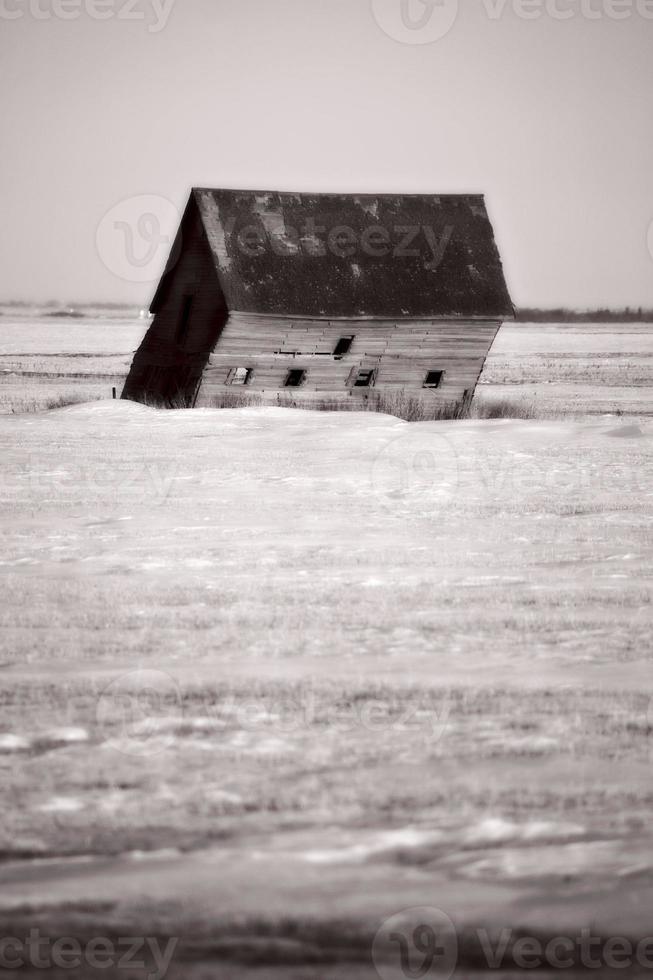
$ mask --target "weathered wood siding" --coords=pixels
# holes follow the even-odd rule
[[[371,389],[353,387],[353,380],[358,370],[375,370],[375,390],[401,389],[443,401],[458,400],[473,392],[501,321],[475,320],[320,319],[269,317],[232,312],[204,371],[198,404],[210,403],[211,397],[230,388],[228,381],[231,370],[240,366],[252,370],[249,384],[236,390],[262,393],[284,391],[304,400],[319,395],[364,397]],[[301,388],[284,388],[288,370],[305,370],[306,378]],[[429,371],[444,371],[444,376],[439,389],[423,389]],[[348,353],[337,359],[333,353],[340,338],[352,336],[354,340]]]

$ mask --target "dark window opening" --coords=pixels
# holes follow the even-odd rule
[[[253,375],[253,369],[242,367],[237,367],[232,369],[227,379],[227,384],[242,386],[249,384]]]
[[[444,377],[444,371],[429,371],[426,376],[423,386],[425,388],[438,389],[441,384]]]
[[[176,330],[175,335],[175,343],[182,344],[186,338],[190,324],[190,320],[193,303],[193,296],[186,294],[183,298]]]
[[[375,375],[375,370],[360,370],[355,377],[354,382],[354,387],[368,387],[374,385]]]
[[[295,369],[288,372],[285,382],[285,387],[298,387],[302,385],[306,376],[306,371]]]
[[[354,336],[349,336],[347,337],[343,337],[339,339],[333,352],[335,357],[341,357],[349,353],[354,340]]]

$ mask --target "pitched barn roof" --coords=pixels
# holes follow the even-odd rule
[[[393,195],[289,193],[204,189],[194,189],[191,200],[199,212],[228,308],[249,313],[341,317],[511,317],[513,310],[483,195]]]

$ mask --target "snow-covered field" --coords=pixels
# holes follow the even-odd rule
[[[271,408],[164,412],[129,403],[103,402],[0,418],[3,466],[0,571],[3,579],[0,750],[2,772],[0,914],[2,936],[36,926],[64,935],[149,935],[181,937],[170,978],[251,977],[280,980],[356,980],[378,976],[371,962],[372,939],[381,922],[404,909],[434,905],[450,916],[458,929],[461,964],[479,966],[464,930],[479,925],[572,937],[590,923],[597,934],[638,936],[651,934],[653,754],[651,566],[653,555],[653,422],[640,385],[635,416],[408,424],[384,415],[300,412]]]
[[[0,319],[0,414],[41,410],[58,401],[70,397],[81,402],[111,397],[114,385],[121,392],[135,349],[139,345],[149,320],[121,317],[107,312],[77,319],[48,317],[5,310]]]
[[[653,425],[609,420],[408,424],[382,415],[327,414],[267,408],[165,412],[127,403],[102,403],[0,420],[3,461],[2,756],[4,793],[0,905],[10,918],[51,921],[60,902],[101,922],[134,922],[231,949],[237,960],[322,956],[337,943],[357,962],[382,918],[407,907],[436,904],[461,925],[476,921],[546,931],[591,919],[605,929],[645,928],[629,898],[647,896],[651,881],[651,605]]]
[[[481,381],[480,393],[492,397],[526,400],[540,414],[572,415],[615,413],[650,416],[653,411],[651,392],[653,388],[653,325],[645,323],[615,323],[526,324],[518,323],[503,325],[490,353]]]

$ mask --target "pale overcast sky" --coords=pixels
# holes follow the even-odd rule
[[[165,255],[164,243],[192,185],[285,189],[462,192],[485,192],[514,301],[520,305],[653,305],[653,1],[645,0],[473,0],[394,0],[0,0],[0,57],[2,116],[0,263],[0,298],[127,301],[147,305]],[[112,252],[111,234],[137,257],[131,265]]]

